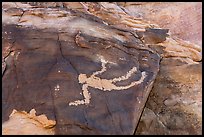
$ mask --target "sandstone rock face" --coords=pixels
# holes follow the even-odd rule
[[[12,132],[13,123],[18,122],[20,118],[18,114],[24,118],[43,114],[52,126],[45,126],[42,122],[37,133],[23,132],[27,134],[133,134],[201,134],[202,128],[201,123],[202,119],[201,112],[202,108],[201,91],[202,87],[201,70],[202,59],[200,46],[194,44],[172,36],[172,26],[161,28],[161,24],[157,25],[147,20],[143,20],[147,15],[148,11],[144,12],[143,16],[137,16],[130,7],[133,6],[139,6],[137,13],[142,13],[142,5],[154,5],[158,9],[163,7],[152,3],[125,3],[91,2],[78,2],[74,3],[64,2],[18,2],[14,3],[5,1],[2,5],[2,29],[2,79],[3,88],[2,99],[3,113],[2,122],[4,126],[4,133],[11,134],[23,134],[22,129],[17,128]],[[28,125],[27,128],[36,128],[31,124],[32,120],[29,119],[20,126]],[[18,110],[17,115],[11,115],[14,109]],[[37,114],[33,115],[31,109],[35,109]],[[153,88],[147,103],[146,102],[152,87]],[[142,110],[143,114],[139,122]],[[171,9],[167,8],[164,13]]]
[[[193,60],[194,61],[200,61],[202,60],[201,51],[201,47],[200,47],[197,45],[193,44],[189,42],[183,41],[182,40],[177,38],[175,39],[171,38],[167,38],[164,42],[157,44],[148,44],[149,47],[153,49],[163,57],[165,58],[174,57],[189,58]]]
[[[195,62],[190,59],[186,58],[179,58],[176,57],[172,58],[166,58],[162,59],[161,64],[160,71],[155,81],[153,88],[151,92],[141,119],[137,129],[136,134],[145,134],[164,135],[162,134],[171,135],[198,135],[202,135],[202,63]]]
[[[36,116],[36,112],[35,109],[33,109],[29,112],[31,113],[24,112],[26,111],[18,112],[17,110],[13,110],[10,116],[9,115],[9,120],[5,122],[2,126],[2,134],[5,135],[43,135],[52,135],[54,134],[54,130],[53,127],[55,126],[56,122],[57,121],[50,120],[49,121],[45,115],[42,115]],[[19,130],[19,129],[23,129],[24,130]]]
[[[148,20],[152,23],[158,24],[161,28],[169,28],[173,37],[177,37],[184,40],[189,41],[198,45],[202,48],[202,3],[200,2],[129,2],[123,3],[125,2],[121,2],[117,4],[121,6],[123,6],[127,14],[134,16],[138,18],[142,18],[146,20]]]
[[[54,134],[133,134],[159,68],[160,57],[149,48],[144,46],[141,40],[135,37],[130,32],[125,32],[103,23],[101,19],[81,12],[68,9],[31,8],[30,6],[21,3],[22,8],[17,7],[14,11],[11,5],[5,3],[3,13],[3,53],[3,57],[6,63],[6,68],[2,77],[3,83],[3,115],[2,119],[3,123],[7,121],[13,109],[29,112],[33,107],[38,115],[45,114],[47,118],[56,122]],[[15,11],[22,9],[23,13],[14,15]]]
[[[150,134],[159,135],[168,134],[166,135],[188,134],[193,135],[198,134],[202,134],[202,123],[201,125],[202,117],[202,92],[202,76],[201,78],[202,73],[201,69],[202,63],[196,61],[201,61],[202,59],[201,53],[202,45],[201,17],[202,14],[201,9],[201,3],[142,3],[136,2],[134,3],[119,3],[119,5],[124,7],[125,11],[129,14],[139,18],[147,19],[163,28],[168,28],[171,34],[171,38],[167,38],[163,43],[154,44],[147,42],[148,46],[153,49],[163,57],[160,64],[160,71],[155,82],[137,129],[136,134]],[[180,40],[181,38],[188,41]],[[193,43],[187,42],[189,41],[193,42]],[[199,45],[192,44],[194,43],[198,44]]]

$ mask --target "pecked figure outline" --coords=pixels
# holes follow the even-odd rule
[[[120,77],[111,79],[101,79],[101,78],[96,76],[96,75],[101,74],[106,71],[106,67],[105,65],[109,62],[101,58],[102,68],[101,70],[91,73],[93,74],[89,77],[88,78],[86,74],[80,74],[78,77],[79,83],[83,84],[82,87],[82,93],[84,97],[85,98],[81,100],[77,100],[75,101],[69,102],[69,106],[87,105],[90,103],[91,95],[89,91],[88,92],[88,87],[91,87],[102,90],[103,91],[109,91],[109,92],[113,90],[123,90],[128,89],[143,82],[145,78],[147,75],[145,71],[144,70],[141,74],[141,78],[137,81],[134,81],[129,84],[130,85],[124,86],[117,86],[113,83],[115,83],[119,81],[127,80],[128,78],[132,76],[132,74],[137,72],[137,68],[135,67],[134,67],[124,75]]]

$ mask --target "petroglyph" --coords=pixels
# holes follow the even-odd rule
[[[57,84],[56,88],[55,86],[55,91],[59,91],[60,90],[60,86]]]
[[[73,106],[82,105],[88,105],[90,102],[91,96],[88,90],[88,87],[91,87],[102,90],[103,91],[122,90],[128,89],[143,82],[146,76],[147,76],[146,72],[142,72],[141,74],[141,78],[137,81],[134,81],[129,84],[130,85],[124,86],[116,86],[114,83],[121,81],[126,80],[132,76],[133,74],[137,72],[137,68],[135,67],[134,67],[124,75],[120,77],[111,79],[101,79],[101,78],[96,76],[96,75],[101,74],[106,71],[106,64],[110,62],[107,61],[103,58],[101,58],[102,68],[101,70],[95,72],[89,77],[88,78],[86,74],[80,74],[78,77],[79,83],[83,84],[82,89],[83,92],[82,93],[84,97],[84,99],[82,100],[77,100],[69,103],[69,106],[75,105]]]

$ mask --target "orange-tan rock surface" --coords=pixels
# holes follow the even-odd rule
[[[14,109],[10,115],[9,118],[9,120],[3,123],[2,126],[2,134],[5,135],[42,135],[53,135],[54,133],[54,126],[56,125],[56,121],[50,120],[48,120],[46,116],[42,114],[43,115],[36,116],[36,112],[35,109],[33,109],[28,113],[24,111],[18,111]]]
[[[161,28],[169,28],[173,37],[177,37],[187,41],[189,41],[198,45],[201,47],[202,45],[202,3],[200,2],[125,2],[119,2],[119,5],[123,7],[128,14],[138,18],[142,18],[146,20],[148,20],[152,23],[158,24]]]
[[[149,44],[149,48],[150,47],[158,52],[161,56],[166,58],[171,57],[176,57],[189,58],[195,61],[200,61],[202,60],[201,51],[201,47],[195,44],[188,42],[182,40],[177,38],[173,39],[174,38],[167,38],[164,42],[157,44]]]

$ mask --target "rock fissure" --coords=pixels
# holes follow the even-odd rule
[[[112,114],[109,108],[108,101],[106,95],[107,94],[104,94],[106,102],[105,100],[105,104],[108,111],[108,115],[111,117],[112,125],[113,125],[114,129],[116,129],[115,122],[114,122]]]
[[[52,99],[53,111],[54,116],[56,123],[57,126],[58,122],[56,111],[57,113],[56,108],[55,106],[56,106],[55,102],[55,98],[54,97],[56,96],[53,95],[53,91],[50,85],[48,85],[48,86],[50,90],[50,94]],[[55,91],[54,90],[54,92],[55,92]]]
[[[67,59],[63,54],[62,47],[59,37],[59,33],[58,36],[58,40],[57,40],[59,44],[60,51],[61,55],[63,58],[64,59],[69,62],[69,63],[72,67],[77,73],[79,76],[79,73],[75,66],[73,64],[70,60],[71,59]]]
[[[22,18],[26,11],[25,10],[21,10],[24,12],[20,15],[18,22],[18,23],[22,23],[20,22]]]
[[[17,83],[16,88],[20,87],[19,86],[19,80],[17,71],[17,67],[16,60],[13,58],[14,72],[16,77],[16,81]]]

